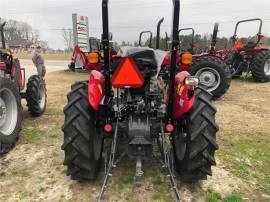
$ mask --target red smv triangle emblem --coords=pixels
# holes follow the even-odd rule
[[[120,63],[112,77],[112,86],[116,88],[140,88],[144,83],[144,79],[135,62],[133,58],[129,57],[126,57],[122,59]]]

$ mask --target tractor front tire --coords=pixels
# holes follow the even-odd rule
[[[32,75],[28,80],[26,93],[26,97],[28,109],[31,115],[35,117],[41,116],[44,112],[46,108],[47,98],[45,81],[39,76],[37,75]]]
[[[226,63],[219,59],[212,56],[201,56],[201,57],[195,60],[190,71],[191,75],[194,75],[199,77],[200,83],[202,87],[206,88],[209,92],[213,94],[213,99],[215,99],[219,98],[224,95],[229,88],[230,86],[231,78],[231,74],[229,68],[226,64]]]
[[[175,138],[173,143],[175,158],[175,166],[176,170],[180,177],[182,181],[187,182],[195,182],[199,180],[203,180],[207,178],[207,175],[212,175],[211,166],[216,164],[215,158],[214,156],[215,152],[218,148],[216,141],[216,134],[218,130],[218,126],[215,121],[216,108],[211,104],[211,95],[205,90],[201,88],[197,88],[195,92],[195,101],[194,105],[188,114],[184,124],[181,126],[186,128],[183,130],[176,130],[176,132],[185,131],[184,135],[182,134],[176,134],[179,135],[183,135],[181,139],[185,142],[185,150],[179,161],[179,155],[177,155],[177,143]]]
[[[18,84],[8,78],[0,78],[0,155],[3,154],[7,153],[15,144],[19,137],[20,129],[21,131],[22,116],[22,112],[21,99]]]
[[[251,71],[253,79],[258,82],[266,82],[270,81],[270,51],[261,51],[256,54],[253,60],[252,65]]]
[[[68,167],[67,171],[67,175],[72,179],[80,181],[89,180],[94,180],[97,178],[100,167],[102,162],[102,158],[103,134],[97,134],[97,131],[101,131],[94,125],[95,119],[95,114],[93,110],[90,106],[88,100],[88,87],[87,80],[83,82],[78,82],[71,86],[71,91],[67,94],[68,102],[64,109],[65,121],[62,129],[64,133],[64,142],[62,148],[65,153],[64,165]]]

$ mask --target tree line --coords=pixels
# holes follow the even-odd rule
[[[198,52],[202,52],[208,50],[209,47],[211,43],[212,38],[212,34],[206,34],[200,35],[202,34],[196,34],[194,37],[194,42],[193,46],[195,51]],[[231,49],[233,45],[231,41],[231,37],[218,37],[217,40],[216,44],[216,48],[217,50],[224,49]],[[181,49],[186,50],[190,49],[192,46],[192,35],[180,35],[179,37],[181,45]],[[164,50],[168,47],[170,47],[170,41],[166,40],[166,38],[161,36],[160,41],[160,49]],[[257,38],[257,36],[248,37],[244,37],[240,38],[240,39],[243,44],[247,44],[250,41],[256,42]],[[263,36],[265,37],[261,39],[260,44],[269,46],[270,44],[270,37],[266,36]],[[120,46],[138,46],[138,41],[137,39],[134,43],[123,41]],[[142,44],[144,46],[148,46],[150,41],[150,39],[146,39]],[[152,47],[155,48],[156,41],[156,37],[153,37],[152,42]],[[118,45],[117,42],[116,45]]]
[[[39,45],[45,48],[48,48],[48,42],[40,39],[40,35],[38,30],[34,29],[31,25],[25,22],[18,21],[14,20],[6,20],[2,18],[0,18],[0,24],[4,23],[2,22],[6,22],[4,29],[5,37],[7,44],[13,44],[18,43],[23,43],[23,45],[27,47]]]

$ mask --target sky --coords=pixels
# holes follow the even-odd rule
[[[35,29],[39,30],[40,34],[42,40],[48,40],[50,48],[64,48],[64,41],[61,35],[61,28],[72,28],[72,13],[76,13],[88,16],[89,22],[90,36],[96,37],[100,38],[102,30],[101,11],[101,0],[0,0],[0,18],[10,19],[27,22]],[[266,35],[270,36],[270,0],[181,0],[180,23],[180,28],[189,27],[193,27],[198,34],[211,34],[215,22],[220,22],[219,32],[219,36],[232,36],[235,24],[239,20],[254,18],[262,18],[264,21],[262,33]],[[172,0],[109,0],[109,16],[110,30],[113,34],[113,40],[118,42],[127,41],[133,41],[138,40],[140,31],[151,30],[155,36],[156,24],[161,17],[165,18],[161,28],[162,34],[166,31],[170,34],[171,30],[172,12]],[[258,24],[254,23],[249,23],[239,27],[239,35],[244,36],[255,35],[258,30]]]

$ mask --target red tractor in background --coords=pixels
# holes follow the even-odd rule
[[[82,67],[81,67],[77,69],[90,70],[99,70],[103,64],[102,53],[100,49],[100,40],[96,38],[92,37],[89,38],[89,43],[90,51],[88,52],[83,52],[79,46],[75,46],[74,51],[72,56],[72,60],[70,64],[68,66],[71,71],[75,71],[76,67],[76,62],[78,61],[82,63]],[[96,62],[94,63],[89,63],[90,58],[92,54],[90,53],[97,53],[99,56]]]
[[[233,47],[223,59],[230,65],[231,69],[231,73],[233,76],[233,78],[238,78],[244,73],[251,73],[254,80],[258,82],[266,82],[270,81],[270,47],[260,44],[260,42],[263,37],[262,33],[261,35],[263,20],[258,18],[253,19],[243,20],[236,23],[234,34],[231,38],[232,44],[233,42]],[[257,38],[256,42],[252,41],[248,41],[247,44],[243,44],[242,40],[237,38],[237,31],[240,24],[248,22],[252,22],[253,21],[259,21],[259,30],[257,34]]]
[[[189,30],[191,31],[191,40],[190,47],[185,50],[180,51],[180,56],[182,53],[182,51],[185,53],[187,51],[193,54],[193,61],[192,65],[186,65],[183,70],[189,71],[191,75],[197,76],[200,81],[200,85],[204,86],[207,90],[213,94],[213,99],[219,98],[226,93],[230,86],[231,78],[231,74],[228,66],[222,58],[219,52],[215,50],[215,46],[217,40],[218,26],[217,22],[214,27],[211,44],[207,52],[199,54],[195,54],[194,48],[195,32],[193,28],[184,28],[179,30],[179,38],[181,32]]]
[[[0,25],[0,36],[1,40],[0,55],[0,155],[8,152],[15,144],[18,139],[21,128],[22,116],[22,110],[21,99],[25,98],[27,102],[28,109],[31,115],[36,117],[42,115],[45,110],[46,106],[46,91],[45,82],[42,78],[37,75],[34,75],[29,78],[27,84],[26,92],[23,92],[25,85],[25,69],[21,68],[19,60],[17,58],[13,58],[12,54],[6,49],[6,46],[4,34],[4,29],[5,23]]]
[[[218,148],[216,141],[216,134],[218,130],[218,126],[215,121],[216,108],[211,103],[212,95],[203,88],[198,85],[199,79],[190,75],[187,71],[179,71],[177,67],[177,54],[180,49],[178,30],[179,28],[180,0],[173,0],[173,6],[172,41],[170,53],[168,73],[165,78],[160,72],[160,64],[166,59],[166,51],[163,58],[157,57],[155,49],[136,47],[123,54],[118,60],[111,60],[109,36],[108,0],[102,0],[102,20],[103,24],[102,47],[104,54],[104,64],[100,71],[91,70],[88,81],[81,81],[73,84],[67,96],[68,102],[64,109],[65,119],[63,127],[64,137],[62,148],[65,153],[64,163],[67,167],[67,173],[72,179],[81,181],[86,180],[95,180],[101,170],[103,159],[105,163],[105,175],[98,201],[103,201],[108,181],[116,164],[124,156],[119,153],[120,147],[124,149],[128,159],[135,161],[135,183],[136,187],[141,184],[142,170],[142,162],[153,157],[155,148],[159,148],[160,153],[156,154],[157,158],[161,158],[162,165],[167,171],[177,201],[181,200],[177,187],[174,169],[183,181],[194,182],[205,179],[212,174],[211,166],[216,164],[214,156],[215,152]],[[90,63],[96,60],[92,54]],[[94,56],[98,58],[98,53]]]

